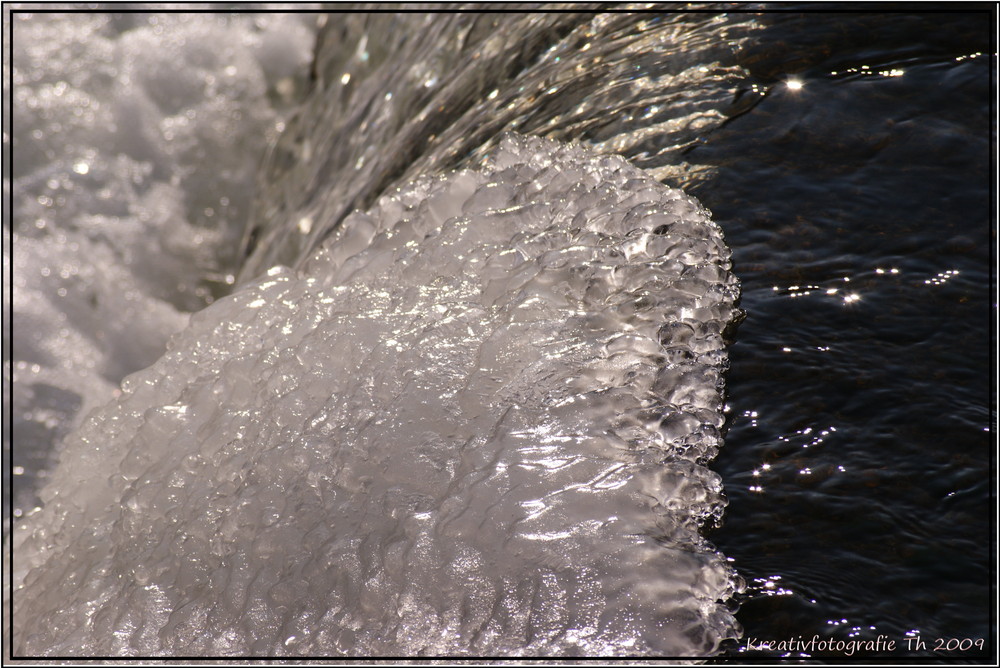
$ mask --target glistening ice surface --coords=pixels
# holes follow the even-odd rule
[[[15,531],[15,654],[258,654],[705,655],[738,631],[723,601],[733,593],[734,577],[725,560],[699,537],[699,523],[722,509],[721,480],[703,465],[721,445],[723,330],[733,319],[738,288],[719,229],[694,200],[617,159],[551,141],[510,135],[475,169],[418,179],[382,197],[368,213],[353,213],[298,274],[281,267],[195,315],[158,362],[125,380],[121,395],[69,436],[38,511]]]

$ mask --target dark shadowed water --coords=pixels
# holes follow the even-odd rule
[[[995,653],[994,465],[996,452],[994,376],[995,348],[995,205],[990,194],[994,176],[995,126],[990,101],[995,79],[991,14],[766,13],[766,27],[740,57],[751,76],[742,88],[753,103],[689,152],[687,160],[717,166],[716,178],[691,188],[725,229],[743,285],[743,307],[748,314],[733,343],[728,384],[732,421],[725,448],[712,466],[723,475],[730,503],[724,523],[710,538],[733,561],[749,585],[739,616],[747,633],[737,653],[750,641],[823,638],[896,640],[896,654],[929,657],[976,655],[978,646]],[[968,651],[935,651],[939,637],[948,646]]]

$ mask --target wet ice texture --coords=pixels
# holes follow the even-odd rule
[[[702,465],[719,448],[725,354],[721,333],[734,316],[738,288],[719,229],[697,202],[625,163],[546,140],[508,136],[479,169],[423,178],[383,197],[369,213],[354,213],[298,275],[282,267],[197,314],[155,365],[124,380],[121,398],[94,414],[69,440],[40,510],[16,530],[15,647],[21,654],[398,655],[703,655],[735,633],[736,622],[720,602],[732,594],[733,576],[724,559],[699,537],[698,523],[723,507],[720,478]]]

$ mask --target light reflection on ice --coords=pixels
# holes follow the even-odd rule
[[[125,380],[123,394],[70,439],[44,510],[16,535],[25,590],[17,599],[16,640],[25,652],[89,651],[103,654],[277,651],[294,635],[295,651],[308,654],[705,654],[737,629],[723,601],[737,588],[729,564],[701,538],[698,526],[724,504],[719,478],[700,463],[720,446],[722,331],[735,314],[736,284],[719,230],[696,204],[622,162],[551,142],[509,136],[479,171],[422,179],[381,202],[356,224],[371,225],[371,241],[348,254],[335,237],[299,273],[276,267],[267,277],[200,312],[156,365]],[[675,239],[667,246],[650,243],[621,252],[637,233],[666,225]],[[479,209],[469,202],[523,201],[529,196],[562,205]],[[62,563],[103,564],[81,579],[63,578]],[[74,637],[59,630],[83,617],[102,621]],[[114,579],[141,566],[146,586]],[[675,363],[664,363],[663,349],[689,352]],[[149,608],[156,614],[139,618],[128,611]],[[430,233],[435,243],[407,244]]]

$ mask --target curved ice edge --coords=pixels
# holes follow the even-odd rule
[[[699,524],[724,506],[720,478],[702,465],[721,445],[724,348],[721,333],[733,319],[739,290],[719,228],[695,200],[613,157],[543,139],[508,135],[478,169],[419,179],[386,195],[369,212],[353,214],[298,275],[282,267],[197,314],[155,365],[124,380],[120,398],[95,413],[65,443],[63,458],[42,495],[46,506],[15,532],[15,645],[17,653],[61,655],[484,655],[706,656],[740,629],[722,602],[733,595],[736,579],[724,558],[699,536]]]

